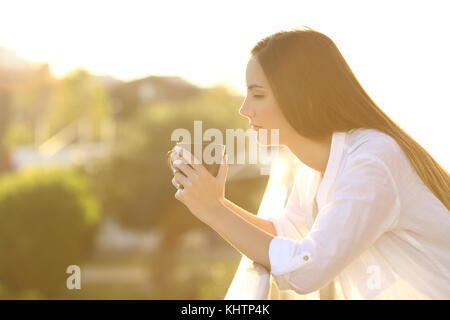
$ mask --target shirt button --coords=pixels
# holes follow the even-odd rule
[[[306,261],[308,261],[309,257],[305,255],[304,257],[303,255],[303,260]]]

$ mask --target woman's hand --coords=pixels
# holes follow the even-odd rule
[[[190,211],[198,218],[208,224],[209,219],[213,219],[214,211],[224,204],[225,196],[225,184],[228,170],[227,155],[224,155],[216,178],[202,165],[198,161],[194,161],[195,157],[186,150],[186,154],[191,158],[190,165],[182,158],[178,159],[173,162],[174,172],[174,177],[171,182],[178,189],[174,197],[187,206]]]

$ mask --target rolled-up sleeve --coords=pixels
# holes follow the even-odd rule
[[[298,240],[289,236],[288,232],[278,235],[271,240],[269,248],[270,271],[280,289],[288,289],[293,290],[300,294],[305,294],[318,290],[336,277],[348,264],[376,241],[382,234],[390,229],[397,220],[400,206],[397,188],[389,169],[382,160],[371,154],[358,154],[349,157],[341,172],[337,177],[331,193],[331,200],[321,208],[309,233],[303,238]]]

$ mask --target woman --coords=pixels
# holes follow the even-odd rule
[[[240,252],[269,271],[280,289],[290,289],[302,295],[332,286],[336,299],[450,299],[450,181],[449,174],[415,141],[385,114],[370,98],[359,83],[332,40],[309,27],[276,33],[259,41],[252,50],[246,72],[248,92],[240,111],[257,131],[279,129],[279,144],[284,145],[304,164],[310,168],[312,173],[308,178],[297,176],[285,210],[282,215],[267,219],[257,217],[224,198],[224,189],[228,165],[225,158],[217,177],[210,175],[203,166],[176,161],[174,165],[182,172],[175,172],[172,182],[178,189],[174,197],[189,207],[192,213],[215,230]]]

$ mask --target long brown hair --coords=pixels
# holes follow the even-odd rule
[[[449,173],[421,146],[381,110],[368,95],[360,84],[333,41],[325,35],[308,27],[293,28],[288,31],[283,30],[261,39],[250,51],[251,56],[256,58],[263,70],[275,97],[286,118],[295,130],[303,136],[319,141],[324,139],[335,131],[346,131],[357,128],[369,128],[376,129],[389,135],[394,138],[408,157],[411,163],[424,183],[446,207],[450,209],[450,180]]]

